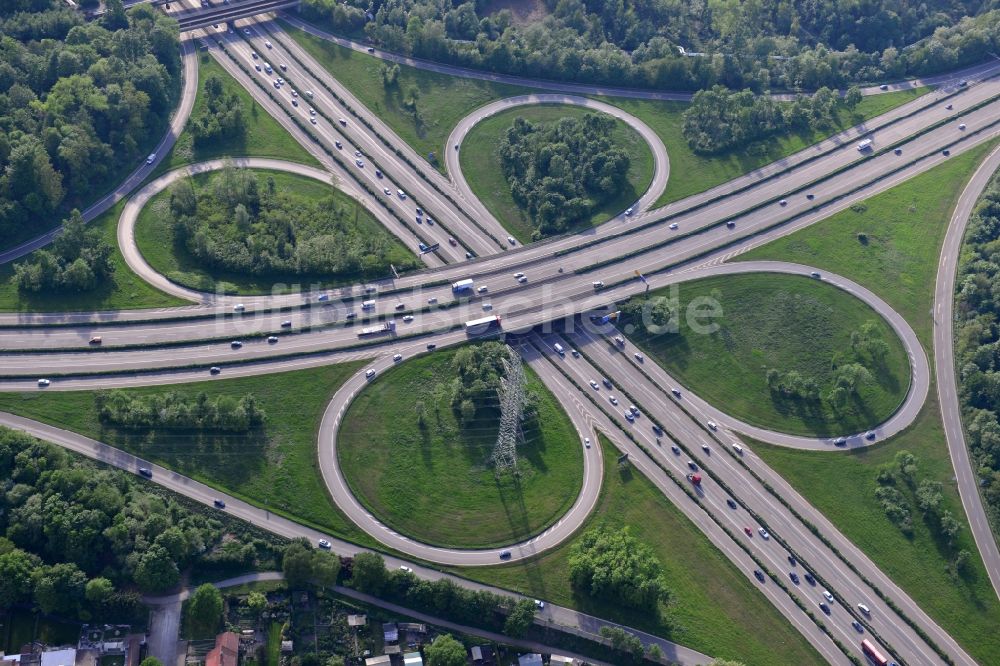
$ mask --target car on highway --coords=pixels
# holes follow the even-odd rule
[[[796,558],[792,555],[791,554],[787,556],[788,563],[792,566],[797,566],[798,562]]]
[[[584,444],[587,449],[591,448],[591,442],[589,437],[585,437],[584,440]]]
[[[339,140],[335,140],[335,147],[338,149],[342,149],[343,147],[342,143]]]
[[[842,437],[836,438],[833,442],[835,446],[842,446],[846,445],[846,438]]]
[[[298,107],[298,101],[294,98],[291,99],[291,105],[292,103],[293,107]]]
[[[369,378],[373,377],[376,373],[375,369],[371,368],[370,368],[366,370],[365,374],[366,378]]]
[[[218,366],[212,366],[210,369],[210,374],[215,375],[220,374],[222,369]]]
[[[418,242],[418,247],[421,252],[426,252],[429,250],[429,246],[423,242],[421,241],[422,242]]]
[[[681,391],[677,388],[676,387],[671,389],[671,393],[676,397],[681,397]]]
[[[526,276],[522,275],[521,277],[517,278],[517,281],[522,284],[527,282],[528,280],[528,278]]]
[[[425,218],[427,224],[430,226],[432,226],[434,225],[434,221],[432,218],[428,217]]]
[[[754,572],[755,577],[761,582],[764,582],[765,578],[763,573],[760,569],[755,569]]]
[[[339,124],[346,127],[347,123],[347,120],[344,118],[339,118],[338,120]]]
[[[152,153],[147,156],[146,161],[147,165],[151,164],[155,161],[156,157],[156,153]]]
[[[514,245],[516,244],[516,240],[511,236],[508,236],[507,239],[508,243],[513,246]]]
[[[814,271],[810,273],[810,276],[817,279],[821,278],[821,274],[818,272]]]
[[[499,554],[500,559],[504,560],[512,558],[511,557],[511,551],[507,550],[502,550]]]
[[[902,149],[900,148],[895,148],[894,150],[894,154],[898,156],[902,154]]]
[[[625,346],[625,341],[623,337],[619,335],[614,337],[614,341],[618,346],[623,347]]]
[[[769,540],[770,536],[769,532],[768,532],[765,528],[762,527],[758,528],[758,532],[763,539],[765,540]]]
[[[244,312],[245,310],[245,305],[243,304],[237,304],[233,306],[233,311],[238,313],[240,312]]]
[[[752,538],[753,533],[750,527],[744,527],[744,532],[745,532],[747,536]]]
[[[728,220],[726,223],[727,228],[731,229],[735,228],[736,224],[733,220]]]
[[[828,601],[832,603],[834,599],[833,595],[828,590],[824,589],[822,592],[823,597]]]
[[[102,344],[102,336],[92,336],[89,340],[89,344],[92,345],[98,345]]]
[[[212,504],[216,507],[221,509],[226,507],[226,505],[224,501],[220,499],[214,499]]]
[[[688,459],[687,463],[688,467],[692,470],[697,470],[698,468],[697,464],[693,461]]]
[[[265,46],[269,49],[272,49],[273,47],[272,43],[271,42],[266,40],[265,42]]]
[[[318,546],[321,548],[325,549],[329,549],[331,548],[331,544],[328,540],[324,539],[319,539],[318,542]]]
[[[644,361],[644,356],[640,353],[636,353],[635,352],[634,357],[639,363],[643,363]]]
[[[715,421],[710,420],[706,422],[706,424],[709,429],[713,431],[717,431],[718,429],[718,425]]]
[[[242,348],[243,344],[241,341],[231,341],[230,345],[232,349],[238,349]]]
[[[369,52],[370,54],[375,52],[375,49],[372,47],[368,47],[367,50],[368,54]]]
[[[611,389],[613,386],[611,382],[606,378],[602,378],[602,383],[606,388]]]
[[[394,307],[394,309],[398,311],[401,310],[405,309],[405,303],[401,302],[398,302]]]
[[[427,299],[428,304],[434,304],[438,302],[438,299],[435,297],[431,297]]]
[[[960,80],[958,84],[959,87],[966,87],[968,84],[967,80],[963,80]]]
[[[609,402],[613,405],[618,406],[619,402],[615,396],[611,395],[609,397]]]
[[[402,360],[402,355],[398,353],[394,354],[393,359],[394,362],[398,362]]]
[[[403,317],[403,321],[407,323],[412,322],[414,318],[412,315],[407,315]]]
[[[397,189],[397,193],[398,197],[402,200],[406,200],[407,196],[405,192],[401,189]]]
[[[876,439],[876,433],[873,431],[868,431],[865,435],[865,439],[871,441],[872,441]]]
[[[317,123],[317,119],[314,117],[310,117],[310,120],[311,124],[316,125]]]
[[[638,409],[635,405],[629,405],[628,411],[635,416],[638,417],[640,416],[640,413]]]
[[[534,599],[534,603],[537,609],[544,609],[545,605],[543,601],[536,599]]]
[[[524,276],[524,273],[520,272],[516,272],[518,273],[514,273],[513,276],[515,279],[519,279]]]
[[[740,444],[734,443],[733,442],[732,447],[740,457],[744,454],[744,449]]]
[[[313,107],[309,107],[308,112],[309,110],[310,115],[314,116],[316,115],[316,111]]]
[[[291,320],[285,320],[281,322],[280,326],[283,328],[289,328],[293,325]]]
[[[816,583],[815,577],[809,572],[807,571],[808,572],[804,572],[803,576],[806,581],[811,585],[815,585]]]
[[[356,165],[360,168],[363,168],[364,166],[364,162],[360,159],[356,159],[355,161]]]
[[[311,90],[307,90],[303,92],[305,93],[304,94],[311,99],[315,96]]]
[[[273,335],[272,335],[267,338],[267,342],[270,344],[276,344],[278,341],[278,337]]]
[[[870,615],[871,613],[870,609],[867,605],[863,603],[858,603],[857,607],[860,611],[866,615]]]
[[[800,581],[798,575],[794,572],[789,572],[790,579],[794,584],[798,585]]]
[[[432,351],[436,349],[436,344],[434,343],[430,343],[425,346],[428,351]]]
[[[140,467],[138,470],[139,474],[147,478],[152,478],[152,469],[144,467]]]
[[[731,498],[727,498],[726,500],[727,506],[732,509],[736,509],[737,505],[735,501]]]
[[[259,72],[262,71],[261,65],[259,64],[255,64],[255,70]]]
[[[708,444],[702,444],[701,448],[703,449],[706,454],[710,454],[710,448]]]
[[[411,573],[414,571],[409,566],[403,565],[399,565],[399,570],[404,572],[407,573]]]
[[[946,149],[942,151],[942,154],[945,156],[949,156],[950,154],[950,150]]]
[[[590,380],[589,383],[591,387],[595,390],[599,390],[599,386],[597,382],[593,380]]]
[[[676,223],[672,223],[668,225],[668,228],[671,230],[677,230],[678,228],[678,224]]]
[[[488,285],[482,285],[477,288],[477,293],[487,293],[488,289]]]
[[[681,451],[679,447],[675,445],[672,445],[671,448],[672,452],[676,455],[680,455]]]
[[[630,207],[626,209],[625,214],[626,216],[630,216],[632,215],[634,211],[632,207]]]
[[[880,90],[884,91],[888,90],[888,85],[886,84],[881,84],[879,87]]]
[[[487,311],[488,311],[492,310],[492,306],[493,307],[491,303],[483,303],[482,306],[482,310]]]
[[[283,63],[279,63],[279,68],[283,71],[287,71],[287,65]]]
[[[964,130],[966,129],[966,125],[965,123],[961,123],[958,127],[959,130]]]
[[[815,197],[815,195],[811,193],[807,193],[806,196],[807,200],[813,200]]]
[[[604,282],[602,281],[596,281],[592,282],[592,287],[595,289],[600,289],[604,287]]]
[[[250,35],[252,34],[249,28],[244,28],[243,31],[245,35]]]
[[[575,349],[571,349],[570,352],[572,357],[576,358],[580,358],[580,353]]]
[[[380,169],[376,169],[375,172],[376,177],[380,179],[383,178],[383,174]]]
[[[257,59],[259,58],[258,54],[256,52],[252,51],[251,54],[252,59],[256,60]]]
[[[829,615],[831,612],[829,607],[826,603],[822,601],[818,603],[819,607],[825,614]]]
[[[864,632],[864,628],[862,624],[858,621],[857,620],[853,620],[851,624],[854,629],[859,633],[863,633]]]

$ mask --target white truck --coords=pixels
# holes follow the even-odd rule
[[[870,137],[858,143],[857,148],[858,152],[864,152],[869,151],[873,149],[873,141]]]
[[[362,328],[358,335],[361,337],[367,337],[391,333],[395,331],[396,324],[394,320],[388,320],[380,325],[367,327]]]

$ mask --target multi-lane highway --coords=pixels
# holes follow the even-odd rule
[[[861,657],[856,621],[903,664],[941,664],[940,650],[958,665],[974,663],[966,652],[862,553],[750,451],[735,456],[731,428],[785,445],[827,449],[831,442],[755,430],[687,392],[680,402],[665,390],[675,382],[651,362],[640,366],[610,349],[599,335],[577,330],[562,337],[530,333],[538,324],[575,321],[575,315],[653,287],[713,274],[774,270],[809,276],[810,267],[766,264],[722,265],[727,258],[812,223],[1000,135],[1000,80],[992,63],[939,81],[944,87],[869,122],[724,185],[653,211],[667,181],[670,161],[662,144],[648,126],[606,103],[559,94],[502,100],[477,110],[454,129],[445,152],[450,177],[441,176],[269,19],[254,19],[207,29],[209,51],[326,169],[249,158],[245,165],[288,170],[335,183],[374,213],[404,244],[440,244],[439,251],[423,255],[433,270],[325,292],[232,297],[198,293],[170,283],[141,259],[131,231],[141,206],[181,174],[167,174],[145,186],[125,207],[118,238],[130,267],[147,281],[198,305],[152,312],[0,315],[0,353],[6,390],[33,388],[37,377],[52,377],[51,390],[172,383],[209,378],[208,365],[221,365],[220,379],[367,357],[377,374],[392,366],[391,354],[426,354],[426,344],[459,344],[467,339],[460,325],[489,311],[501,314],[506,332],[521,332],[516,348],[564,403],[582,440],[603,431],[742,572],[768,571],[760,590],[832,664]],[[656,159],[652,186],[638,202],[635,215],[620,216],[590,231],[520,249],[464,183],[459,162],[462,138],[480,120],[507,107],[536,102],[574,102],[617,115],[647,139]],[[398,552],[439,564],[480,566],[498,563],[499,550],[461,551],[421,544],[380,524],[352,494],[336,463],[336,429],[351,400],[368,380],[361,374],[348,380],[329,405],[318,436],[322,474],[336,503],[369,534]],[[907,323],[871,292],[838,276],[825,273],[820,278],[865,300],[889,322],[907,348],[913,373],[905,402],[889,421],[875,428],[879,440],[911,424],[928,391],[930,376],[927,358]],[[513,560],[531,556],[566,539],[582,524],[600,493],[601,447],[585,448],[581,494],[564,518],[524,543],[509,545]],[[965,505],[991,577],[1000,565],[987,524],[976,524],[977,495],[964,447],[956,402],[949,441]],[[998,159],[995,152],[963,197],[943,260],[953,272],[939,277],[937,302],[947,315],[962,220]],[[134,471],[136,460],[67,433],[5,415],[0,421]],[[356,327],[344,325],[350,314],[397,319],[396,334],[387,340],[359,341]],[[632,426],[592,382],[601,376],[627,392],[643,414]],[[232,512],[283,534],[322,536],[237,502]],[[809,570],[831,593],[829,615],[819,624],[819,587],[790,582],[789,567]],[[153,478],[205,502],[215,493],[159,468]],[[456,305],[449,282],[471,276],[483,291]],[[554,357],[551,346],[560,339],[586,353],[579,360]],[[561,93],[601,94],[605,90],[535,83]],[[688,488],[682,477],[694,466],[705,475],[699,489]],[[859,153],[853,145],[862,135],[874,138],[874,154]],[[685,664],[705,657],[666,643]],[[718,435],[701,427],[708,418],[723,424]],[[658,438],[646,421],[654,418],[665,433]],[[362,313],[360,299],[375,300],[374,309]],[[120,194],[135,188],[137,179],[115,190]],[[820,527],[822,538],[806,527],[804,520]],[[958,76],[971,79],[968,86],[952,85]],[[774,537],[764,540],[756,530],[766,527]],[[872,614],[860,614],[855,604],[866,603]],[[950,347],[950,325],[949,333],[935,344]],[[345,554],[359,549],[338,542]],[[131,178],[148,177],[150,165]],[[422,566],[420,575],[441,575]],[[187,46],[186,69],[194,62]]]

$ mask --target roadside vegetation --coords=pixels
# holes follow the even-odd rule
[[[971,174],[996,143],[992,142],[952,158],[943,164],[815,224],[738,256],[736,261],[767,260],[795,262],[843,275],[865,286],[885,300],[910,323],[930,354],[932,322],[930,312],[941,244],[955,204]]]
[[[154,269],[178,284],[203,291],[248,294],[288,290],[297,284],[342,284],[390,274],[390,262],[401,272],[419,265],[414,254],[393,238],[363,206],[327,183],[292,174],[226,167],[218,171],[184,178],[150,200],[137,219],[135,240],[144,257]]]
[[[0,428],[0,477],[11,481],[0,503],[0,609],[28,603],[48,615],[92,621],[132,621],[141,614],[140,593],[160,593],[177,586],[183,573],[192,569],[224,575],[235,568],[245,570],[258,566],[273,567],[280,561],[279,539],[260,533],[240,522],[211,514],[154,486],[148,485],[124,471],[104,467],[19,432]]]
[[[449,134],[461,119],[480,106],[505,97],[533,93],[537,90],[435,73],[403,65],[390,64],[308,34],[287,24],[282,25],[292,37],[364,104],[422,156],[435,152],[434,166],[444,171],[444,163],[440,158]],[[662,205],[708,189],[800,150],[834,133],[886,112],[927,92],[926,87],[864,97],[853,110],[841,105],[834,108],[829,126],[795,129],[755,144],[750,151],[742,147],[714,155],[702,155],[694,152],[683,134],[683,114],[690,106],[687,102],[642,100],[627,98],[592,96],[633,114],[652,128],[664,143],[670,159],[670,175],[667,188],[655,205]],[[499,189],[501,181],[487,183],[482,195]],[[463,155],[463,170],[471,183],[467,158]],[[465,143],[468,150],[471,133]]]
[[[901,10],[897,3],[880,0],[860,6],[825,0],[804,4],[768,3],[657,3],[621,2],[613,8],[581,2],[545,3],[530,23],[517,23],[510,9],[476,3],[442,4],[425,0],[380,6],[369,22],[364,13],[372,9],[362,0],[339,3],[329,0],[304,0],[302,15],[344,34],[362,33],[378,46],[397,53],[491,71],[556,80],[663,89],[697,89],[719,84],[756,90],[843,87],[853,81],[868,81],[933,73],[981,61],[998,48],[1000,14],[990,4],[931,1]]]
[[[982,494],[995,529],[1000,523],[1000,438],[1000,398],[993,389],[1000,377],[995,359],[998,339],[995,326],[1000,290],[993,286],[1000,271],[997,240],[1000,235],[1000,176],[995,175],[991,185],[981,198],[970,220],[956,282],[956,327],[955,331],[956,365],[959,374],[958,389],[973,465],[983,482]]]
[[[47,289],[42,291],[19,289],[15,266],[19,264],[35,264],[39,253],[32,253],[17,262],[0,265],[0,311],[35,312],[72,312],[167,307],[185,305],[190,303],[160,292],[130,270],[118,248],[116,235],[118,220],[125,203],[123,200],[90,222],[86,228],[111,249],[109,257],[111,271],[109,275],[86,290]],[[51,266],[51,262],[44,262],[46,266]]]
[[[641,298],[635,297],[621,309],[626,331],[634,327],[630,337],[684,386],[734,417],[759,426],[789,433],[834,436],[862,431],[884,421],[899,407],[909,387],[909,366],[903,346],[888,324],[865,303],[838,289],[807,277],[772,274],[752,274],[707,278],[656,291]]]
[[[85,209],[138,165],[161,136],[178,95],[180,79],[179,41],[175,22],[151,7],[138,7],[126,14],[119,6],[96,21],[86,22],[82,15],[57,0],[13,0],[0,5],[0,34],[5,35],[0,107],[0,250],[48,230],[73,208]]]
[[[749,666],[770,666],[780,653],[782,663],[819,664],[824,662],[778,611],[758,593],[750,579],[736,569],[654,485],[633,468],[616,464],[618,452],[602,435],[598,442],[603,448],[604,478],[600,500],[583,530],[569,541],[531,560],[498,567],[460,569],[463,576],[516,591],[526,595],[626,624],[721,658],[738,659]],[[573,557],[590,533],[620,534],[623,529],[658,561],[665,587],[669,589],[669,601],[658,614],[613,602],[609,596],[591,596],[572,583]]]
[[[473,128],[464,141],[460,158],[463,172],[472,190],[516,238],[523,243],[599,223],[624,210],[640,197],[652,181],[653,159],[651,151],[639,134],[622,122],[580,107],[555,105],[513,108],[486,119]]]
[[[178,138],[171,151],[158,166],[154,176],[183,166],[221,157],[269,157],[318,166],[318,161],[310,154],[267,112],[257,103],[246,89],[239,83],[206,52],[198,51],[198,90],[190,121]]]
[[[749,441],[754,451],[871,558],[878,567],[891,578],[980,663],[993,663],[1000,659],[1000,636],[991,628],[1000,623],[1000,606],[969,529],[953,478],[954,473],[948,456],[935,389],[932,385],[928,401],[915,422],[905,432],[882,444],[843,452],[806,452]],[[944,512],[950,514],[955,532],[952,536],[941,528]],[[904,451],[914,458],[909,472],[901,469],[900,460],[909,460]],[[929,511],[921,506],[930,498]]]
[[[0,393],[0,410],[18,414],[86,435],[140,456],[264,508],[362,545],[373,545],[373,541],[338,511],[329,499],[316,462],[316,435],[324,408],[335,391],[361,365],[356,362],[261,376],[172,385],[168,387],[147,387],[116,391],[101,398],[96,391],[65,392],[60,394]],[[202,426],[196,428],[166,427],[158,421],[167,414],[157,414],[154,427],[114,422],[101,416],[113,400],[137,405],[170,404],[175,407],[181,403],[206,406],[215,403],[234,418],[238,415],[240,400],[245,400],[252,394],[255,411],[267,416],[262,425],[238,431]]]
[[[503,371],[498,364],[506,349],[501,343],[489,342],[414,358],[379,376],[351,402],[338,437],[338,454],[344,476],[358,499],[378,518],[394,529],[422,542],[449,547],[483,548],[515,542],[539,533],[562,516],[574,502],[581,488],[582,445],[567,415],[530,369],[524,367],[529,398],[522,424],[524,442],[518,446],[516,472],[495,468],[491,459],[498,432],[499,405],[496,390]]]

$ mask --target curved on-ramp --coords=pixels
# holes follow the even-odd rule
[[[449,135],[446,145],[446,164],[449,175],[463,198],[473,201],[480,201],[469,186],[460,165],[461,145],[474,126],[486,119],[509,109],[529,105],[557,105],[578,106],[604,113],[624,122],[645,140],[653,155],[654,171],[651,182],[634,207],[639,211],[643,211],[657,201],[666,188],[670,169],[668,153],[660,137],[642,120],[616,106],[589,98],[559,93],[538,93],[505,98],[480,107],[461,119]]]
[[[523,541],[511,545],[482,549],[448,548],[426,544],[398,532],[383,523],[364,507],[351,490],[340,468],[337,451],[337,434],[351,402],[369,383],[364,371],[370,368],[381,374],[395,365],[391,357],[385,356],[371,364],[346,381],[332,398],[323,415],[318,436],[318,453],[321,473],[328,490],[336,505],[353,522],[375,539],[390,548],[425,561],[452,566],[488,566],[533,557],[570,537],[586,520],[598,500],[603,478],[603,460],[601,446],[583,447],[583,437],[596,441],[589,407],[564,379],[538,373],[547,388],[563,398],[562,403],[572,422],[583,452],[583,478],[580,492],[569,510],[543,531]],[[533,347],[528,346],[517,349],[529,365],[546,361]],[[510,558],[500,559],[501,551],[510,551]]]

